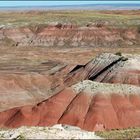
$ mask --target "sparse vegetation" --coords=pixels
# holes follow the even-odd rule
[[[16,42],[15,42],[11,39],[7,37],[4,38],[0,40],[1,44],[3,44],[5,46],[16,46]]]
[[[128,58],[121,55],[123,54],[119,51],[120,52],[116,52],[115,55],[122,56],[121,59],[123,61],[127,61],[128,59]]]
[[[122,53],[120,52],[116,52],[115,55],[122,56]]]
[[[127,61],[129,59],[126,57],[122,57],[121,61],[122,60],[123,61]]]
[[[15,139],[18,140],[25,140],[25,137],[21,134]]]
[[[140,35],[140,24],[138,27],[138,32]]]
[[[47,24],[53,22],[65,23],[69,23],[81,25],[87,25],[87,23],[97,23],[97,21],[102,21],[109,24],[109,26],[122,27],[124,28],[129,27],[135,27],[140,25],[140,18],[139,16],[140,10],[134,11],[119,11],[121,12],[113,11],[90,11],[86,10],[82,11],[70,11],[66,10],[68,11],[39,11],[21,12],[16,12],[10,13],[12,12],[5,12],[7,13],[1,12],[0,15],[0,23],[1,25],[12,26],[23,26],[33,24]]]
[[[115,130],[108,131],[96,132],[95,134],[101,137],[108,139],[130,139],[130,140],[135,138],[139,138],[140,136],[140,128],[128,128],[130,129]]]
[[[30,30],[34,33],[38,33],[44,28],[48,26],[47,24],[32,24],[28,26]]]

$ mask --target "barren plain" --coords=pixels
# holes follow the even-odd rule
[[[30,127],[30,129],[35,126],[39,129],[52,126],[58,124],[62,124],[76,126],[82,129],[81,132],[84,136],[83,130],[89,131],[96,131],[96,135],[105,138],[130,138],[138,138],[140,135],[140,51],[140,10],[98,11],[76,10],[78,11],[14,11],[0,12],[0,128],[6,131],[1,130],[0,138],[10,138],[5,134],[13,128],[17,128],[22,130],[22,126]],[[87,138],[95,138],[94,133]],[[78,130],[80,138],[86,138],[81,136]],[[43,131],[44,138],[47,135]],[[15,138],[19,138],[20,134]]]

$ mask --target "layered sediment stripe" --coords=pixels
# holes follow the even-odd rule
[[[123,128],[134,127],[140,126],[140,100],[138,100],[140,97],[140,87],[127,85],[115,84],[109,84],[94,82],[89,80],[85,80],[87,81],[80,82],[76,84],[71,87],[67,88],[46,100],[35,105],[29,106],[25,106],[12,109],[5,111],[0,113],[0,127],[19,127],[24,125],[29,126],[51,126],[58,123],[71,125],[76,126],[89,131],[97,131]]]

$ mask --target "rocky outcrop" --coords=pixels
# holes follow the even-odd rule
[[[13,129],[0,131],[0,139],[102,139],[101,137],[97,136],[96,136],[94,132],[90,132],[84,131],[78,128],[79,127],[74,127],[66,125],[64,125],[58,124],[60,125],[55,125],[52,127],[21,127],[17,129]]]
[[[140,86],[140,58],[136,56],[137,57],[131,57],[127,56],[129,59],[126,61],[121,62],[121,61],[117,64],[112,67],[95,79],[95,81],[97,81],[109,83],[113,83],[128,84],[133,85]]]
[[[92,60],[88,63],[82,66],[77,66],[66,76],[64,80],[65,85],[71,85],[71,83],[75,84],[76,83],[79,81],[85,80],[89,80],[101,82],[106,83],[115,83],[126,84],[130,84],[140,86],[140,57],[138,56],[134,57],[130,56],[123,57],[125,56],[121,56],[110,54],[105,53],[103,54],[98,56],[94,59]]]
[[[0,95],[1,95],[0,118],[0,127],[19,127],[24,125],[29,126],[51,126],[58,123],[71,125],[80,127],[81,128],[90,131],[117,129],[140,126],[140,64],[140,56],[131,56],[127,55],[123,56],[105,53],[98,56],[84,65],[79,65],[74,67],[70,67],[66,65],[62,64],[53,65],[49,63],[49,67],[42,67],[45,63],[38,65],[38,69],[35,71],[29,67],[28,69],[20,69],[13,75],[8,74],[8,70],[1,70]],[[43,71],[36,71],[41,69]]]
[[[61,47],[116,47],[125,45],[131,45],[129,46],[136,44],[137,46],[140,42],[139,41],[139,34],[137,30],[135,29],[119,29],[103,27],[90,26],[86,27],[79,27],[75,25],[65,25],[59,23],[55,25],[39,25],[26,27],[14,28],[4,28],[0,29],[0,44],[2,45],[23,46],[41,46],[52,47],[56,46]]]
[[[79,67],[77,66],[68,74],[64,81],[64,83],[68,85],[72,83],[74,84],[78,82],[79,81],[87,79],[92,80],[96,79],[98,76],[105,72],[113,66],[120,62],[121,60],[122,62],[122,57],[117,55],[107,54],[103,54],[101,55],[100,55],[85,65]]]

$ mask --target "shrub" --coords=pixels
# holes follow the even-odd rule
[[[122,53],[120,52],[116,52],[115,55],[122,56]]]
[[[123,57],[122,56],[122,61],[127,61],[128,59],[129,58]]]
[[[140,26],[138,26],[138,32],[140,35]]]
[[[49,25],[45,24],[37,24],[39,25],[34,24],[36,25],[29,25],[29,29],[34,33],[38,33],[43,29]]]

